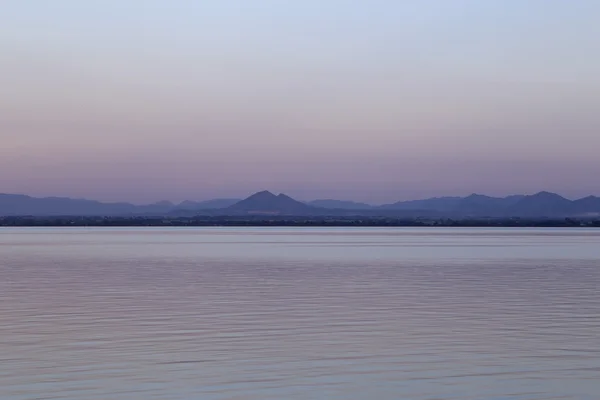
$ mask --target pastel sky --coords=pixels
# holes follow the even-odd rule
[[[299,0],[85,0],[6,0],[0,6],[0,192],[51,195],[140,202],[244,196],[264,188],[302,199],[339,198],[381,203],[437,195],[466,195],[474,192],[496,195],[552,190],[571,197],[600,193],[600,2],[595,0]]]

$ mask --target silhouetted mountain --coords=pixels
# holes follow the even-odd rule
[[[526,197],[526,195],[512,195],[503,198],[504,202],[502,203],[506,206],[509,207],[515,204],[521,200],[522,199]]]
[[[106,203],[90,200],[53,197],[43,198],[36,198],[24,195],[0,194],[0,216],[68,216],[181,215],[187,216],[200,215],[242,215],[253,214],[309,216],[351,216],[416,218],[417,217],[525,217],[545,217],[554,218],[596,216],[600,215],[600,197],[590,196],[573,201],[554,193],[544,192],[526,196],[518,195],[501,198],[475,194],[462,198],[458,197],[444,197],[402,202],[376,207],[367,204],[348,201],[328,200],[317,200],[306,204],[283,194],[276,195],[266,190],[255,194],[243,200],[229,199],[217,199],[200,202],[187,201],[177,205],[167,201],[146,205],[135,205],[128,203]]]
[[[543,191],[536,194],[527,196],[524,197],[511,206],[507,208],[506,215],[525,217],[559,217],[572,215],[575,211],[574,202],[567,199],[557,194]]]
[[[526,196],[519,195],[504,197],[493,197],[477,194],[473,194],[460,200],[453,211],[462,216],[497,216],[503,214],[505,210],[520,201],[520,200]]]
[[[359,210],[371,209],[375,207],[374,206],[364,203],[350,201],[346,201],[329,199],[319,199],[308,202],[309,205],[322,208],[331,209]]]
[[[226,208],[241,201],[241,199],[233,199],[223,198],[221,199],[214,199],[203,201],[196,202],[194,201],[185,201],[176,206],[178,209],[189,210],[196,210],[219,209]]]
[[[383,209],[396,210],[423,210],[446,211],[451,211],[457,206],[462,199],[461,197],[436,197],[426,199],[406,201],[402,201],[391,204],[379,206]]]
[[[169,201],[163,200],[165,201],[161,201],[154,203],[147,205],[153,207],[171,208],[175,206],[175,204]]]
[[[453,210],[462,215],[468,215],[472,216],[487,215],[496,213],[499,208],[503,207],[502,200],[501,198],[497,198],[484,195],[472,194],[460,200]]]
[[[22,195],[4,194],[0,194],[0,215],[27,215],[40,216],[63,215],[122,215],[132,213],[136,211],[138,207],[132,204],[126,203],[102,203],[97,201],[54,197],[38,198]]]
[[[600,197],[593,196],[589,196],[584,198],[577,200],[573,202],[574,212],[578,215],[600,215]]]
[[[145,205],[140,205],[136,206],[132,209],[131,213],[152,214],[163,214],[172,211],[177,207],[171,202],[167,201],[161,201],[156,203]],[[107,203],[99,203],[104,205]]]
[[[309,214],[319,209],[310,206],[294,199],[284,194],[275,195],[268,191],[262,191],[256,193],[241,201],[227,208],[222,211],[230,212],[260,214],[275,214],[298,215]]]

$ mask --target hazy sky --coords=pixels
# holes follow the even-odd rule
[[[5,0],[0,7],[0,192],[66,196],[138,202],[244,196],[258,190],[282,191],[301,199],[333,197],[378,202],[441,195],[531,193],[545,188],[572,197],[600,192],[600,0],[252,0],[53,0]]]

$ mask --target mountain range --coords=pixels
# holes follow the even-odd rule
[[[505,197],[492,197],[479,194],[474,194],[464,197],[440,197],[418,200],[404,201],[378,206],[357,202],[329,199],[324,199],[305,202],[298,201],[284,194],[276,195],[268,191],[260,191],[244,199],[216,199],[205,201],[185,201],[181,203],[161,202],[145,205],[136,205],[128,203],[107,203],[90,200],[54,197],[38,198],[15,194],[0,194],[0,216],[112,216],[135,215],[251,215],[343,216],[422,217],[478,218],[491,217],[521,217],[525,218],[542,217],[554,218],[559,217],[600,217],[600,197],[590,196],[576,200],[569,200],[555,193],[541,192],[531,195],[516,195]]]

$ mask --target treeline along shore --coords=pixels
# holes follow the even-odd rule
[[[402,218],[338,217],[276,216],[206,216],[184,217],[155,217],[135,216],[123,217],[57,216],[45,217],[23,216],[0,217],[0,227],[212,227],[346,227],[567,227],[600,228],[600,219],[586,219],[564,218],[560,219],[544,218],[498,218],[456,219],[444,218],[436,219],[414,218]]]

